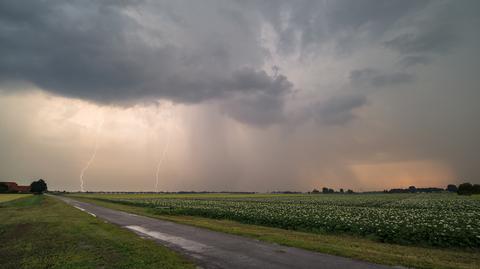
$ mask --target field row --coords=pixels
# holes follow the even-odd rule
[[[96,198],[124,204],[154,208],[159,214],[190,215],[221,219],[229,219],[241,222],[303,231],[345,233],[364,236],[386,242],[405,244],[428,245],[446,247],[480,247],[480,201],[472,198],[446,194],[404,194],[402,195],[328,195],[274,196],[210,197],[199,197],[175,199],[167,198],[124,196],[117,198],[113,196],[106,198],[100,195]]]

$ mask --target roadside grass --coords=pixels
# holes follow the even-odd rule
[[[0,268],[4,269],[61,268],[194,268],[194,265],[178,254],[149,240],[143,239],[131,232],[97,219],[54,198],[43,195],[31,195],[24,198],[14,200],[0,204]]]
[[[248,237],[264,241],[335,255],[367,261],[380,264],[395,265],[417,268],[479,268],[480,260],[480,254],[477,250],[455,249],[444,249],[397,245],[382,243],[364,238],[346,235],[317,234],[246,224],[228,220],[221,220],[190,216],[183,216],[159,215],[154,209],[120,204],[71,195],[69,197],[106,207],[155,218],[208,229],[216,231]]]
[[[0,203],[9,201],[25,197],[31,196],[31,194],[0,194]]]

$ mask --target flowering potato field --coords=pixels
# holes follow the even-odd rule
[[[369,194],[347,195],[259,195],[239,196],[231,195],[204,197],[198,195],[190,197],[175,198],[175,195],[165,196],[136,197],[134,194],[120,197],[96,197],[102,200],[130,205],[154,208],[155,212],[160,214],[189,215],[220,219],[228,219],[246,223],[289,229],[313,232],[345,233],[364,236],[385,242],[405,244],[425,245],[447,247],[463,247],[480,248],[480,200],[470,197],[458,196],[454,194]]]

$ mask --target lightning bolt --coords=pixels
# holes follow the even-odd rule
[[[158,163],[157,162],[156,177],[155,189],[158,193],[159,174],[160,170],[160,169],[164,161],[169,148],[170,142],[170,131],[168,131],[167,136],[167,140],[163,150],[162,153],[161,157]]]
[[[171,122],[170,123],[167,130],[167,135],[166,142],[162,151],[162,153],[156,167],[156,171],[155,176],[156,176],[155,187],[155,191],[158,192],[158,187],[159,179],[160,169],[168,153],[169,147],[170,147],[171,135],[171,126],[172,122]],[[170,122],[171,121],[173,116],[174,111],[173,108],[167,114],[167,117],[170,118]]]
[[[84,180],[83,178],[85,173],[91,165],[93,162],[96,156],[99,144],[98,142],[102,127],[104,122],[104,118],[102,117],[96,131],[95,140],[93,151],[91,156],[84,167],[81,171],[80,176],[80,186],[81,192],[85,192],[84,185]]]

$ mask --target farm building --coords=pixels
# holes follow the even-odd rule
[[[7,186],[8,188],[8,192],[14,192],[25,193],[29,193],[30,191],[30,186],[23,186],[19,185],[15,182],[0,182],[0,184],[3,184]]]

